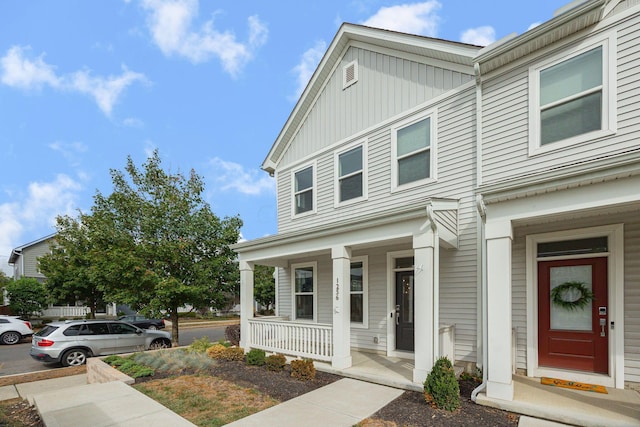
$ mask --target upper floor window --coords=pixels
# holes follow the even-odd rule
[[[314,175],[314,165],[310,165],[293,173],[293,178],[294,200],[293,213],[296,215],[308,212],[314,212],[314,184],[315,180]]]
[[[336,177],[337,181],[336,188],[336,198],[338,204],[346,201],[357,200],[366,197],[365,190],[366,186],[365,165],[366,152],[364,144],[347,150],[336,155]]]
[[[402,186],[423,181],[434,177],[433,165],[434,163],[433,116],[434,115],[407,122],[401,124],[392,130],[393,152],[394,161],[392,167],[394,175],[394,183],[396,187]]]
[[[294,298],[294,309],[295,319],[300,320],[315,320],[316,306],[316,263],[310,263],[308,264],[300,264],[291,266],[293,270]]]
[[[533,120],[531,130],[532,154],[600,137],[606,133],[615,131],[615,105],[612,101],[613,94],[611,90],[615,86],[607,79],[615,73],[609,72],[609,62],[610,40],[606,39],[588,47],[557,58],[531,69],[531,86]]]

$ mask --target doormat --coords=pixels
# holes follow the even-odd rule
[[[542,377],[541,380],[541,384],[546,385],[578,390],[608,394],[607,389],[603,386],[590,384],[573,381],[558,379],[554,378]]]

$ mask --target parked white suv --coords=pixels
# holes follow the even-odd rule
[[[115,320],[73,320],[75,321],[53,322],[48,324],[33,336],[30,354],[33,359],[46,363],[55,363],[59,362],[64,366],[75,366],[85,364],[87,357],[140,351],[142,350],[168,348],[172,345],[169,332],[162,331],[144,330],[128,323]]]
[[[8,345],[16,344],[24,338],[30,337],[34,334],[30,322],[22,320],[17,316],[12,316],[0,315],[0,343]]]

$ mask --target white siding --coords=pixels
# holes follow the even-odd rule
[[[617,36],[617,50],[614,54],[617,58],[617,112],[618,118],[616,135],[606,138],[587,142],[556,151],[529,156],[528,129],[529,125],[528,106],[528,67],[549,54],[548,50],[531,57],[529,61],[501,75],[489,78],[483,84],[483,151],[482,156],[483,184],[489,184],[512,178],[587,161],[593,159],[622,153],[630,148],[637,149],[637,143],[633,142],[640,128],[640,110],[638,106],[640,102],[640,75],[636,72],[640,64],[640,40],[637,30],[640,26],[640,15],[636,14],[629,20],[619,23],[615,29]],[[573,45],[559,46],[553,46],[554,54],[570,49]],[[603,30],[610,31],[611,27]]]
[[[25,277],[44,278],[43,274],[38,271],[38,258],[49,253],[50,253],[50,241],[47,240],[23,249],[19,262],[24,261],[24,272],[21,272]]]

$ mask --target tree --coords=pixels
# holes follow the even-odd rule
[[[178,308],[185,305],[219,308],[224,306],[228,293],[238,288],[239,274],[234,252],[228,246],[237,242],[242,223],[239,217],[218,218],[203,199],[204,185],[202,178],[192,170],[188,178],[180,174],[171,174],[164,171],[157,151],[138,169],[129,156],[124,171],[110,170],[114,187],[112,195],[105,196],[98,192],[95,196],[91,214],[84,219],[92,244],[92,274],[104,291],[107,299],[130,305],[134,309],[151,316],[166,312],[172,323],[172,339],[175,346],[178,342]]]
[[[4,300],[4,290],[6,286],[9,282],[10,280],[3,271],[0,271],[0,303],[1,301],[3,306],[7,303]]]
[[[10,280],[6,287],[9,300],[9,306],[14,313],[27,319],[31,317],[32,313],[41,311],[46,307],[48,300],[47,287],[36,279],[23,277],[17,280]]]
[[[275,304],[275,288],[274,267],[270,267],[261,265],[256,265],[254,269],[254,300],[269,310],[273,308]]]
[[[51,295],[54,300],[64,300],[71,303],[81,300],[90,308],[90,318],[95,318],[97,307],[103,304],[103,293],[99,281],[100,276],[93,274],[91,268],[94,263],[92,256],[98,253],[93,248],[88,229],[83,225],[87,215],[80,214],[77,219],[69,216],[57,216],[56,221],[57,234],[55,240],[51,245],[51,252],[39,258],[39,269],[47,278],[45,282]]]

